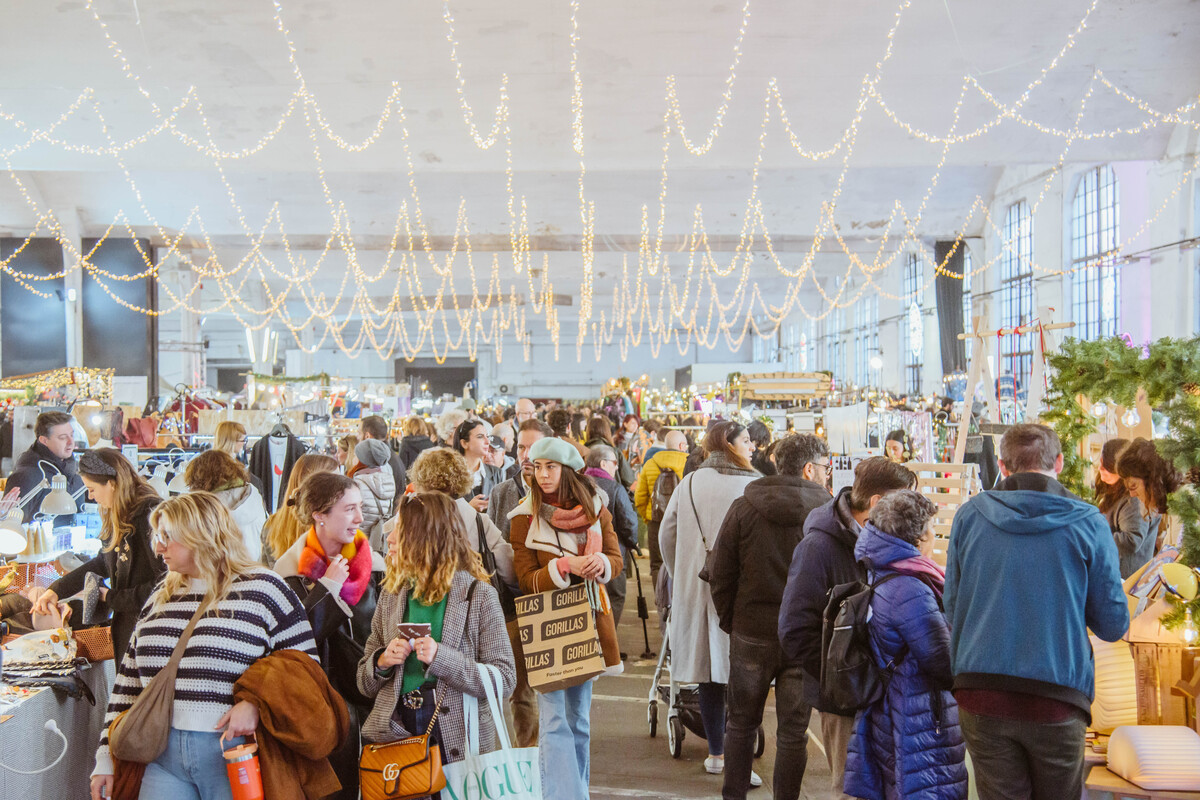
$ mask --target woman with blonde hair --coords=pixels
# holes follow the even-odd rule
[[[306,530],[297,517],[295,507],[298,490],[309,476],[321,472],[335,472],[338,468],[338,462],[333,457],[315,453],[304,454],[297,460],[290,474],[286,490],[286,502],[269,517],[263,529],[263,562],[270,566],[302,536]]]
[[[56,581],[38,597],[31,610],[36,614],[51,614],[59,597],[76,595],[97,579],[88,577],[93,574],[108,582],[108,587],[98,586],[102,606],[112,613],[111,631],[114,652],[119,657],[128,647],[140,610],[165,570],[151,543],[151,513],[161,500],[155,489],[139,475],[121,452],[112,448],[101,448],[83,453],[79,460],[79,473],[91,499],[100,507],[102,519],[101,538],[105,546],[97,556]]]
[[[200,454],[188,463],[185,473],[185,481],[192,492],[200,491],[211,492],[223,503],[230,512],[243,535],[243,539],[253,559],[259,561],[262,554],[262,531],[267,519],[263,498],[249,481],[249,474],[243,466],[225,451],[213,449]]]
[[[353,435],[347,435],[340,438],[337,442],[337,452],[336,457],[343,475],[352,476],[353,472],[359,463],[355,453],[356,448],[359,442],[359,438]]]
[[[452,499],[443,493],[419,492],[402,497],[396,525],[388,537],[387,572],[363,657],[358,667],[358,689],[375,703],[362,731],[364,740],[377,743],[392,742],[425,732],[437,708],[433,739],[441,748],[444,764],[462,760],[466,751],[463,705],[464,694],[482,700],[487,696],[476,664],[491,664],[500,670],[504,697],[511,696],[516,680],[515,663],[498,597],[467,538],[462,519]],[[505,721],[492,719],[486,701],[479,704],[480,751],[495,750],[496,727]],[[410,637],[397,633],[400,623],[428,626],[428,635]]]
[[[428,434],[429,429],[426,422],[420,417],[415,415],[407,418],[403,428],[404,435],[400,442],[399,456],[406,470],[411,468],[417,457],[425,450],[436,446]]]
[[[363,497],[356,480],[334,472],[319,472],[306,479],[299,490],[295,507],[297,518],[306,532],[275,562],[275,569],[301,600],[313,632],[320,662],[331,684],[346,701],[350,716],[350,734],[329,759],[343,788],[333,798],[351,800],[358,796],[359,729],[371,708],[371,701],[357,692],[356,674],[371,628],[385,567],[383,558],[371,548],[368,538],[361,530]]]
[[[513,565],[513,549],[495,523],[486,515],[476,510],[465,498],[471,487],[472,477],[465,460],[461,455],[446,448],[433,448],[421,453],[414,463],[409,475],[415,490],[421,492],[440,492],[452,498],[464,524],[470,546],[483,557],[485,548],[489,549],[495,560],[497,571],[503,581],[515,590],[518,584]]]
[[[260,658],[282,650],[298,650],[316,658],[312,634],[300,602],[281,577],[253,562],[240,532],[225,506],[212,494],[197,491],[161,503],[151,515],[155,552],[163,558],[169,571],[152,596],[134,630],[128,649],[123,652],[110,698],[91,783],[92,800],[112,795],[114,766],[108,743],[108,729],[117,714],[129,709],[154,676],[166,665],[175,643],[182,639],[191,620],[197,619],[178,665],[177,692],[186,689],[186,699],[177,695],[165,750],[146,767],[141,783],[140,797],[190,797],[202,800],[226,800],[231,791],[221,747],[221,737],[252,735],[258,726],[258,708],[250,701],[233,702],[234,684]]]
[[[213,450],[221,451],[226,453],[245,466],[247,462],[248,440],[247,430],[240,422],[226,420],[218,423],[214,432]],[[265,498],[264,488],[261,480],[247,471],[247,480],[258,492],[261,497]],[[264,514],[266,509],[264,504]]]

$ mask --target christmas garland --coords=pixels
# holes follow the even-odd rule
[[[330,377],[328,373],[320,373],[315,375],[303,376],[292,376],[282,375],[276,376],[257,373],[251,373],[250,375],[257,383],[269,385],[301,384],[312,383],[318,383],[324,385],[329,385],[330,381]]]
[[[1200,567],[1200,494],[1196,493],[1200,479],[1200,337],[1189,339],[1164,338],[1143,347],[1132,347],[1121,337],[1087,342],[1068,338],[1059,352],[1046,358],[1055,376],[1041,420],[1055,429],[1062,442],[1065,466],[1060,481],[1079,496],[1089,497],[1092,489],[1084,484],[1085,462],[1078,454],[1078,444],[1097,430],[1098,420],[1077,400],[1081,395],[1093,403],[1113,403],[1130,408],[1134,407],[1139,388],[1145,390],[1150,407],[1165,415],[1171,436],[1154,440],[1161,456],[1175,465],[1192,485],[1181,488],[1169,498],[1169,512],[1179,518],[1182,524],[1181,561],[1190,567]],[[1185,609],[1182,604],[1163,618],[1163,624],[1170,628],[1182,623]],[[1200,615],[1200,597],[1190,604],[1194,615]]]

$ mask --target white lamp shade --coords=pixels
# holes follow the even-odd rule
[[[76,503],[67,489],[67,481],[64,475],[55,475],[51,481],[51,491],[43,500],[39,508],[40,513],[47,516],[53,516],[75,514],[77,510]]]
[[[23,516],[22,511],[13,508],[0,521],[0,555],[9,556],[15,556],[21,553],[26,549],[28,542],[22,522]]]

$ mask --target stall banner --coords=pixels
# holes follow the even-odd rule
[[[519,631],[530,687],[544,693],[579,685],[602,673],[605,669],[593,614],[585,585],[581,583],[570,587],[515,598]]]

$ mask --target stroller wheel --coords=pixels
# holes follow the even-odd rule
[[[757,730],[756,737],[756,741],[754,753],[754,758],[761,758],[765,751],[765,735],[763,727],[760,725]]]
[[[682,752],[682,745],[685,735],[685,731],[682,721],[677,717],[671,717],[668,721],[668,744],[671,756],[676,759],[680,759]]]
[[[651,701],[648,705],[648,716],[649,734],[651,738],[655,738],[657,733],[658,720],[657,703]]]

